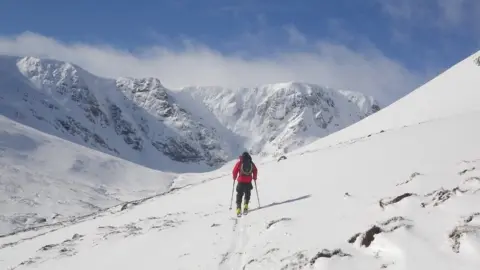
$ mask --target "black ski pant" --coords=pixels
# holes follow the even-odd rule
[[[240,208],[241,206],[243,195],[245,198],[245,204],[248,204],[250,200],[251,192],[251,191],[253,188],[253,186],[251,182],[249,183],[244,183],[240,182],[239,184],[238,182],[236,189],[237,193],[236,198],[236,202],[237,208]]]

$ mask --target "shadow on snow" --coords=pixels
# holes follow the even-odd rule
[[[306,199],[310,197],[311,197],[310,193],[309,195],[305,195],[297,198],[291,199],[285,201],[279,202],[275,202],[267,205],[252,209],[248,212],[253,212],[259,210],[271,207],[288,203],[290,203],[301,200]]]

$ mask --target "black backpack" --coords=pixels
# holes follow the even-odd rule
[[[243,153],[242,158],[242,162],[240,167],[240,171],[242,175],[250,176],[253,172],[254,165],[250,155],[247,153]]]

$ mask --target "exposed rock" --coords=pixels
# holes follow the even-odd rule
[[[282,218],[280,219],[274,220],[269,222],[266,227],[266,229],[268,229],[275,224],[283,221],[289,221],[292,219],[290,218]]]
[[[373,226],[363,233],[357,233],[347,240],[350,244],[354,244],[360,237],[360,246],[369,247],[374,240],[376,235],[382,233],[390,233],[400,228],[404,228],[409,229],[413,226],[410,220],[400,216],[396,216],[382,222],[378,222],[377,225],[373,225]]]
[[[475,167],[472,167],[468,169],[465,169],[459,172],[459,173],[457,174],[462,175],[468,172],[472,171],[476,169]]]
[[[480,212],[476,212],[472,214],[465,218],[464,219],[464,223],[469,223],[476,217],[480,216]]]
[[[457,194],[460,194],[468,192],[470,190],[463,190],[458,187],[456,187],[452,189],[451,190],[442,188],[439,189],[429,193],[424,196],[427,197],[432,197],[430,201],[428,202],[422,202],[420,206],[425,207],[429,205],[438,206]]]
[[[311,265],[315,264],[316,260],[317,260],[320,258],[332,258],[333,256],[346,257],[352,257],[352,255],[350,254],[345,253],[340,249],[336,249],[332,251],[331,251],[327,249],[323,249],[322,251],[317,253],[314,257],[310,259],[310,265]]]
[[[382,209],[386,206],[388,205],[397,203],[406,198],[412,196],[417,196],[416,194],[412,193],[405,193],[403,194],[398,196],[392,199],[393,198],[384,198],[379,201],[379,204]]]
[[[461,244],[460,239],[462,235],[469,234],[476,234],[480,233],[480,226],[478,225],[462,225],[454,228],[454,230],[449,234],[449,238],[452,243],[451,248],[452,246],[452,250],[456,253],[459,253]]]
[[[297,252],[291,256],[284,258],[280,261],[289,261],[289,263],[288,263],[281,268],[279,269],[283,270],[296,269],[301,269],[305,266],[309,264],[309,260],[307,256],[303,253],[305,252]]]
[[[408,183],[412,181],[412,180],[418,176],[422,175],[421,173],[415,172],[413,173],[412,173],[410,177],[405,181],[396,185],[397,186],[403,185]]]
[[[46,251],[51,249],[57,246],[59,244],[48,244],[50,245],[46,245],[39,249],[42,251]]]

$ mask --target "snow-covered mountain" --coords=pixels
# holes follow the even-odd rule
[[[148,167],[170,171],[188,170],[188,163],[194,168],[201,161],[208,165],[217,165],[226,161],[230,154],[222,149],[228,149],[213,129],[204,126],[192,113],[180,106],[158,80],[153,78],[137,79],[125,78],[111,79],[99,78],[72,64],[50,60],[45,60],[29,57],[22,58],[2,57],[0,61],[0,96],[1,114],[39,130]]]
[[[216,109],[196,97],[202,92],[190,90],[174,91],[164,88],[158,79],[150,78],[139,79],[127,78],[110,79],[98,77],[71,63],[27,57],[22,58],[2,56],[0,62],[0,163],[2,170],[0,177],[0,233],[63,220],[72,216],[82,215],[129,200],[138,199],[168,190],[180,173],[204,171],[212,170],[235,158],[246,147],[253,147],[260,151],[271,153],[296,141],[312,140],[359,120],[372,112],[368,107],[376,104],[372,98],[356,93],[345,93],[306,84],[280,84],[260,90],[252,89],[257,95],[254,103],[245,104],[245,112],[240,119],[228,118],[231,94],[242,100],[242,93],[224,89],[211,92],[221,96],[223,107]],[[270,102],[285,109],[283,120],[276,119],[270,108]],[[329,122],[320,128],[313,124],[327,113]],[[253,133],[249,132],[258,121],[269,124]],[[278,136],[268,145],[267,140],[274,135]],[[298,107],[291,107],[292,99]]]
[[[147,167],[174,172],[211,170],[234,158],[247,147],[252,149],[255,154],[270,154],[287,151],[347,126],[379,109],[378,104],[370,97],[357,93],[334,90],[313,85],[296,83],[270,85],[258,88],[233,90],[217,88],[190,88],[180,91],[167,90],[156,78],[123,78],[111,79],[98,77],[73,64],[30,57],[19,58],[0,56],[0,113],[9,118],[39,130]],[[221,106],[213,106],[217,101]]]
[[[236,219],[233,210],[229,210],[232,182],[230,171],[218,171],[196,175],[179,175],[173,185],[174,189],[164,195],[110,208],[96,214],[28,231],[0,237],[0,269],[7,269],[175,269],[363,269],[452,269],[475,270],[480,268],[480,122],[480,94],[477,90],[480,80],[480,67],[474,62],[480,56],[479,51],[394,104],[357,123],[301,148],[280,161],[258,162],[259,178],[250,203],[250,214]]]
[[[219,87],[190,87],[183,89],[181,94],[188,96],[193,100],[201,101],[210,114],[204,118],[216,119],[223,126],[243,138],[245,147],[253,154],[284,154],[307,144],[315,140],[344,128],[378,111],[380,107],[373,97],[366,96],[352,91],[338,90],[305,83],[292,82],[267,85],[254,88],[227,89]]]

